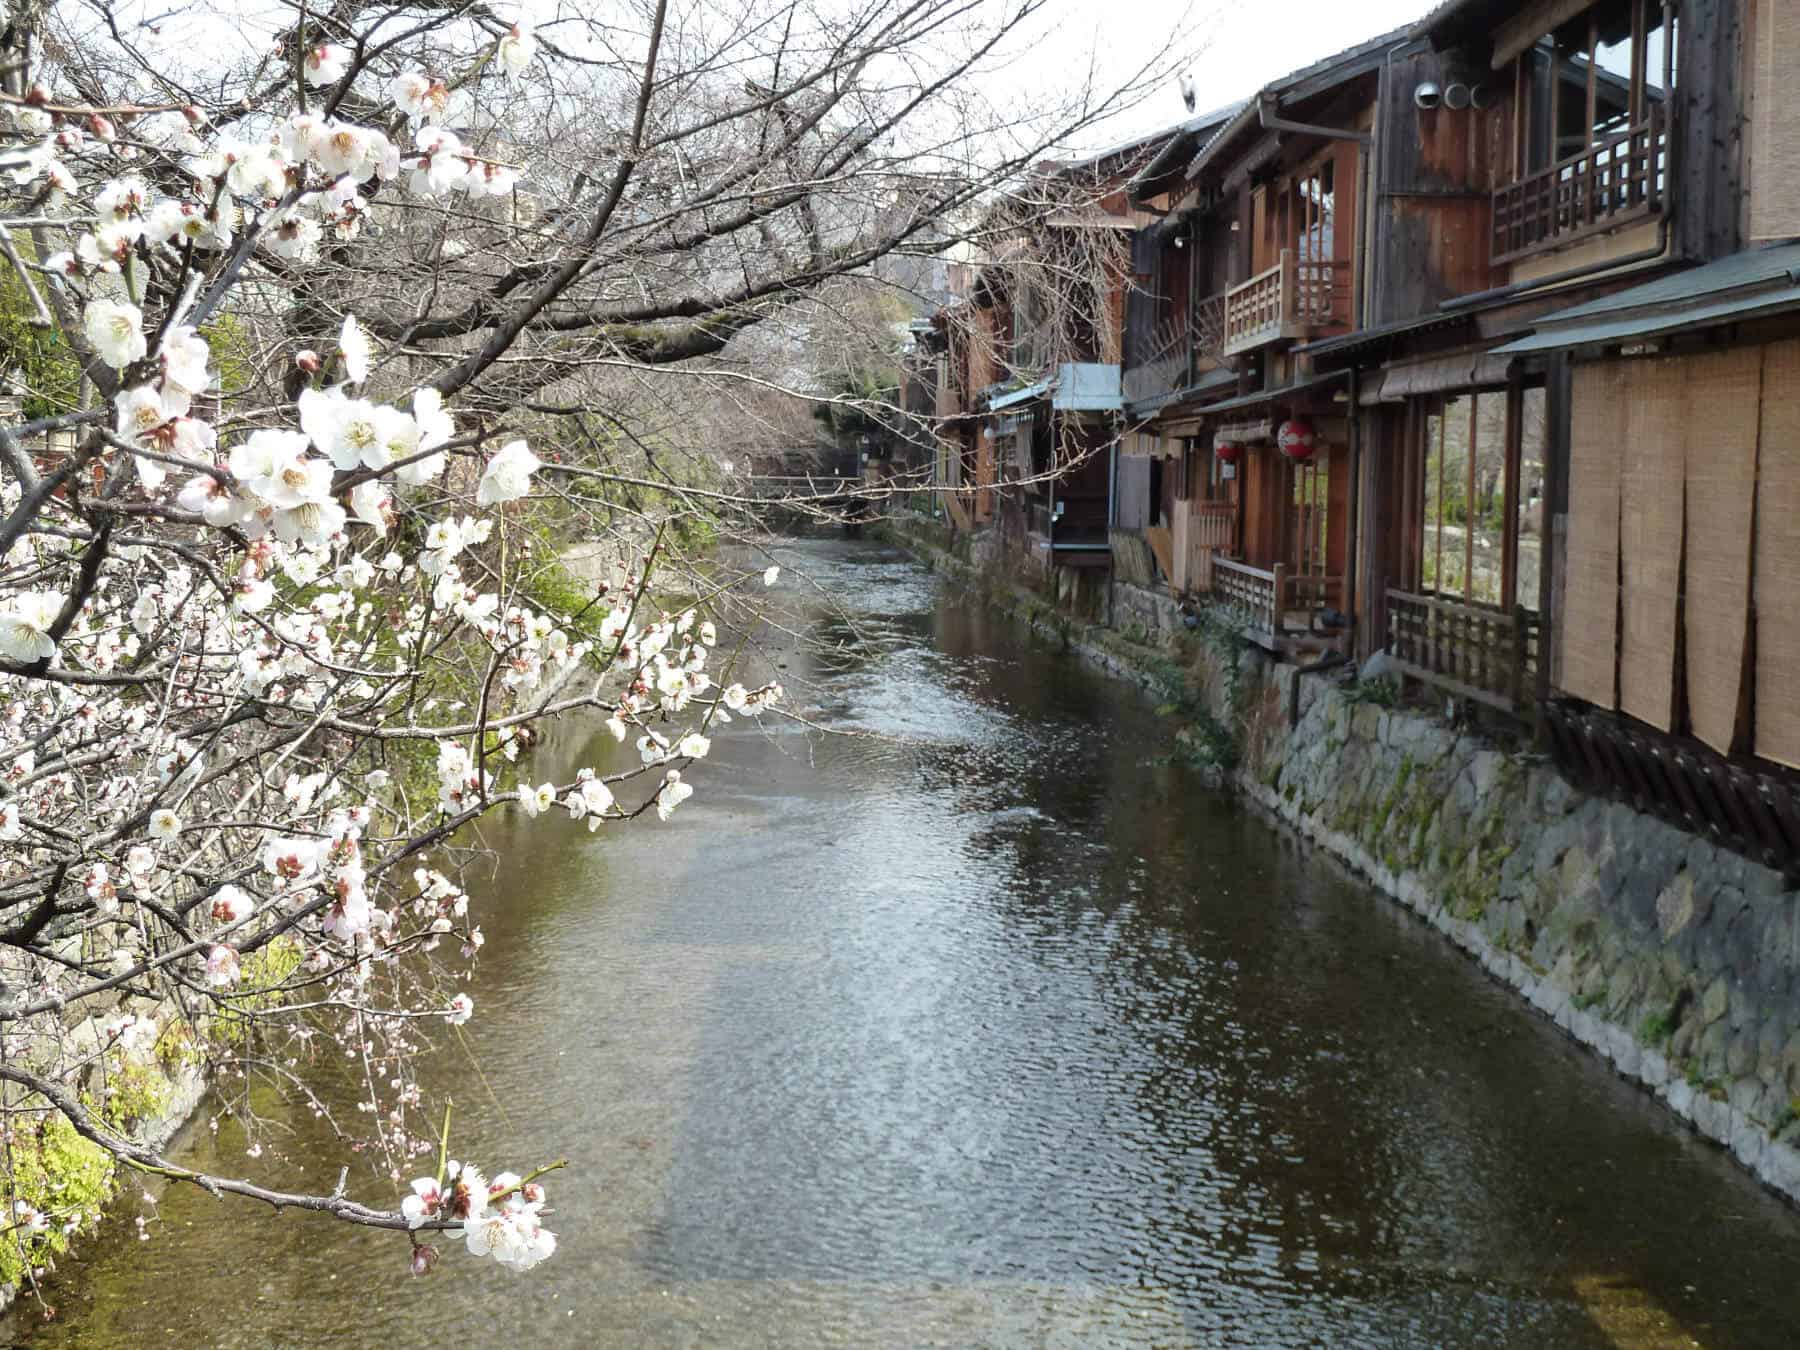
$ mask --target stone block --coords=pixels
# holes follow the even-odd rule
[[[1699,1021],[1702,1026],[1711,1026],[1724,1016],[1724,1011],[1732,1005],[1732,986],[1725,976],[1719,976],[1706,987],[1706,991],[1699,1000]]]
[[[1694,919],[1694,878],[1691,872],[1683,870],[1656,895],[1654,902],[1654,913],[1657,927],[1663,940],[1667,941],[1685,929]]]

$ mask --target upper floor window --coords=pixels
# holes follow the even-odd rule
[[[1492,257],[1498,263],[1560,245],[1570,239],[1663,211],[1669,186],[1670,109],[1675,87],[1679,21],[1673,0],[1601,0],[1548,33],[1526,29],[1497,35],[1498,53],[1514,52],[1513,181],[1495,194]]]
[[[1516,176],[1549,169],[1641,127],[1665,106],[1675,81],[1678,22],[1674,4],[1658,0],[1606,0],[1573,18],[1520,54],[1514,64],[1516,108],[1514,159]]]

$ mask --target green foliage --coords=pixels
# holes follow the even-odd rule
[[[54,416],[77,407],[83,371],[73,351],[56,328],[37,328],[30,321],[34,313],[24,282],[9,268],[0,271],[0,373],[23,388],[21,408],[25,420]]]
[[[251,992],[235,996],[212,1017],[210,1029],[213,1038],[226,1045],[240,1046],[247,1040],[254,1026],[253,1013],[280,1006],[289,997],[281,988],[300,966],[304,956],[300,943],[291,937],[281,937],[248,954],[242,959],[240,987]]]
[[[1640,1023],[1638,1030],[1638,1040],[1646,1046],[1655,1047],[1666,1042],[1672,1033],[1674,1024],[1667,1013],[1654,1013],[1645,1016]]]
[[[1389,676],[1366,680],[1360,680],[1345,687],[1344,696],[1350,703],[1360,705],[1371,705],[1390,710],[1399,705],[1401,698],[1401,689],[1399,681]]]
[[[28,1270],[67,1250],[69,1237],[64,1231],[64,1220],[78,1216],[87,1221],[96,1218],[115,1189],[115,1163],[104,1149],[80,1136],[63,1116],[46,1110],[38,1127],[16,1135],[7,1152],[11,1172],[0,1194],[0,1202],[10,1227],[15,1204],[21,1201],[51,1218],[49,1230],[35,1236],[23,1228],[11,1227],[0,1242],[0,1282],[22,1285]]]
[[[244,323],[235,315],[223,314],[203,326],[199,332],[209,345],[214,369],[218,372],[222,395],[228,397],[240,394],[250,388],[255,378],[250,351],[250,336]]]

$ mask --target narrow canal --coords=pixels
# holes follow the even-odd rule
[[[558,815],[489,831],[504,863],[476,900],[487,937],[474,1021],[433,1057],[433,1081],[457,1097],[461,1153],[497,1168],[568,1154],[572,1168],[551,1181],[559,1254],[525,1277],[451,1250],[432,1278],[410,1280],[400,1239],[173,1191],[140,1243],[129,1203],[58,1291],[59,1317],[43,1328],[16,1313],[6,1332],[33,1346],[759,1345],[1793,1346],[1800,1330],[1800,1220],[1420,925],[1168,763],[1166,725],[1139,695],[1022,636],[881,546],[819,541],[791,546],[781,592],[835,656],[795,645],[784,677],[797,702],[849,737],[740,723],[719,736],[700,793],[670,824],[594,836]],[[339,1154],[305,1115],[253,1165],[236,1125],[191,1130],[185,1154],[211,1168],[329,1186]],[[573,762],[586,748],[572,739],[539,752]],[[387,1200],[386,1182],[363,1174],[360,1192]]]

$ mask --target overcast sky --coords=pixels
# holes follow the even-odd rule
[[[1049,59],[1079,66],[1095,51],[1107,71],[1123,72],[1143,63],[1148,44],[1160,43],[1185,25],[1188,42],[1203,45],[1191,69],[1198,87],[1198,112],[1245,98],[1270,80],[1408,23],[1434,8],[1438,0],[1193,0],[1064,0],[1061,30],[1045,48]],[[1186,114],[1178,89],[1172,85],[1107,127],[1106,141],[1123,140],[1181,120]]]

